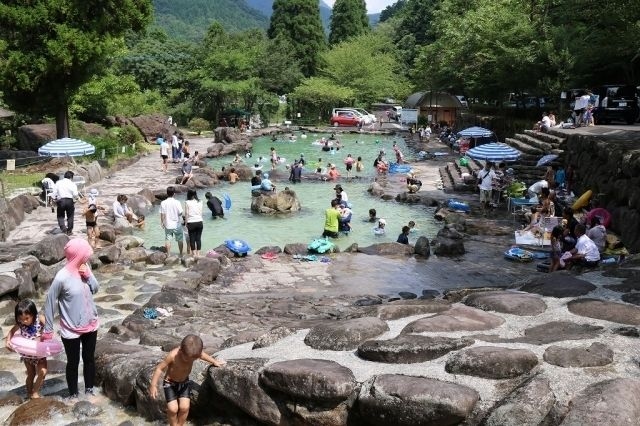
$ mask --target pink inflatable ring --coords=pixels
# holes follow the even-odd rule
[[[11,339],[10,343],[14,351],[23,356],[26,356],[42,358],[54,356],[62,352],[64,349],[62,342],[55,340],[42,341],[29,339],[16,334]]]

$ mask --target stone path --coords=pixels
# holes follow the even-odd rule
[[[181,165],[170,163],[168,172],[164,174],[161,170],[161,164],[158,147],[152,145],[150,153],[142,157],[134,164],[111,174],[101,181],[86,187],[85,191],[95,187],[99,192],[98,203],[109,210],[118,194],[132,195],[138,193],[142,188],[155,189],[163,189],[174,182],[174,178],[181,175],[180,169]],[[41,207],[30,214],[26,215],[25,219],[7,238],[7,244],[22,244],[40,240],[58,228],[56,216],[49,208]],[[76,202],[74,235],[83,235],[85,228],[82,212],[84,205]],[[211,138],[195,138],[189,140],[193,152],[198,151],[204,154],[213,141]]]

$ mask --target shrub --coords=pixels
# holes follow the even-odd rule
[[[194,131],[199,135],[204,131],[210,129],[210,123],[206,120],[202,118],[193,118],[193,119],[189,121],[188,125],[190,129]]]

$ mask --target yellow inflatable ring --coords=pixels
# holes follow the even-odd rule
[[[578,211],[583,208],[587,206],[593,194],[592,190],[588,190],[582,194],[574,203],[572,206],[573,212]]]

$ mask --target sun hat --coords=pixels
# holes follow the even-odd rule
[[[252,165],[252,169],[255,171],[263,169],[262,168],[262,166],[260,164],[256,163],[256,165],[255,163],[253,167]]]
[[[337,189],[341,190],[343,189],[340,184],[338,184],[332,189],[337,190],[339,190]],[[331,166],[334,167],[336,166]]]
[[[379,224],[386,225],[386,220],[384,219],[379,219],[378,222]]]
[[[93,196],[97,196],[99,195],[99,191],[95,188],[93,188],[89,191],[89,195]]]
[[[269,174],[268,173],[264,173],[263,176],[264,179],[268,179],[269,178]]]

